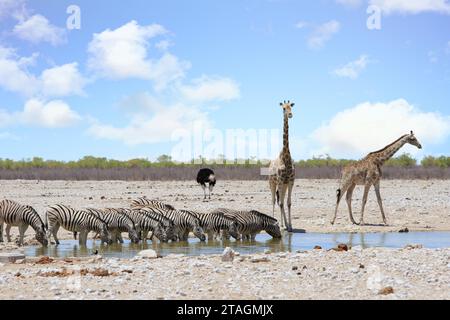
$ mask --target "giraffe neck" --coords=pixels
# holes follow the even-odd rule
[[[375,153],[375,157],[379,163],[380,162],[382,164],[386,161],[390,159],[406,142],[406,137],[402,137],[404,138],[401,138],[397,141],[386,147],[380,151]]]
[[[284,115],[284,122],[283,137],[283,141],[282,158],[285,160],[291,160],[289,146],[289,128],[288,117],[286,113]]]

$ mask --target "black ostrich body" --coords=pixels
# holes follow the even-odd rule
[[[211,193],[216,183],[216,180],[214,171],[208,168],[203,168],[198,171],[198,172],[196,181],[201,185],[204,191],[204,199],[206,199],[206,184],[208,184],[209,194],[208,196],[210,200],[210,197]]]

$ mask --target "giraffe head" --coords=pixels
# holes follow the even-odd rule
[[[410,134],[407,135],[407,143],[408,143],[415,146],[420,149],[422,148],[422,146],[415,136],[414,135],[413,131],[411,131]]]
[[[282,104],[280,101],[280,106],[282,107],[284,114],[288,116],[288,118],[292,118],[293,114],[292,113],[292,108],[295,104],[292,102],[291,103],[288,99],[287,103],[285,100]]]

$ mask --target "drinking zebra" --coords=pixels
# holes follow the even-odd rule
[[[200,221],[201,226],[203,230],[208,236],[208,240],[213,240],[217,238],[221,233],[221,231],[225,231],[229,234],[235,239],[239,239],[239,235],[237,231],[237,224],[233,219],[226,216],[222,213],[218,212],[208,213],[203,213],[195,211],[187,210],[182,210],[180,211],[188,212],[193,215],[197,217]]]
[[[122,232],[128,232],[129,238],[133,243],[139,243],[139,237],[137,233],[135,225],[133,221],[129,216],[125,214],[121,214],[113,208],[99,209],[89,208],[85,210],[87,210],[102,219],[107,223],[109,232],[111,233],[113,243],[119,242],[123,244],[123,239],[121,235]]]
[[[145,206],[146,209],[163,215],[168,218],[174,222],[174,232],[177,237],[179,241],[187,241],[189,233],[192,231],[194,235],[202,241],[206,241],[206,237],[202,228],[200,219],[195,215],[186,210],[167,210],[161,209],[154,207],[149,206]]]
[[[137,209],[126,209],[124,208],[116,210],[120,210],[121,214],[125,214],[129,216],[134,222],[139,236],[141,240],[145,241],[147,238],[149,232],[152,231],[151,240],[154,236],[160,240],[160,241],[165,242],[176,239],[174,229],[174,222],[158,212],[154,212],[145,207]]]
[[[17,226],[19,230],[19,245],[23,245],[24,235],[29,226],[33,228],[36,234],[36,240],[40,242],[44,246],[48,246],[48,241],[46,235],[46,226],[41,218],[34,208],[30,206],[20,204],[14,201],[5,199],[5,200],[0,201],[0,242],[3,242],[3,224],[6,223],[6,234],[8,242],[11,242],[10,232],[11,226]]]
[[[77,210],[64,205],[58,204],[50,207],[46,214],[49,228],[48,229],[48,239],[50,239],[53,234],[56,244],[60,244],[57,235],[59,228],[62,227],[69,231],[80,233],[79,240],[80,245],[86,246],[87,236],[90,231],[94,231],[100,234],[101,242],[111,244],[112,242],[110,233],[106,222],[102,219],[86,210]]]
[[[175,208],[171,205],[165,203],[161,201],[155,200],[151,200],[144,197],[140,197],[140,198],[132,200],[130,207],[133,208],[139,208],[145,206],[149,206],[160,209],[171,210],[175,210]]]
[[[213,211],[213,213],[217,212],[222,213],[226,216],[230,218],[235,220],[237,224],[237,229],[238,233],[242,236],[242,239],[253,240],[255,239],[256,235],[262,231],[266,232],[274,238],[281,238],[281,232],[279,226],[278,221],[274,218],[265,214],[255,210],[245,211],[236,210],[220,208]]]

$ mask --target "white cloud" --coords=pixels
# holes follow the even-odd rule
[[[82,118],[76,112],[72,110],[68,104],[60,100],[52,100],[47,102],[37,99],[30,99],[25,102],[23,110],[21,111],[11,113],[0,108],[0,127],[4,127],[18,125],[28,125],[49,128],[59,128],[71,126],[78,122]]]
[[[238,84],[231,79],[228,78],[203,76],[193,80],[191,85],[185,85],[180,87],[180,90],[183,96],[189,100],[203,102],[216,100],[221,101],[225,101],[234,99],[239,98],[240,93]]]
[[[76,62],[62,65],[47,69],[43,71],[41,76],[42,86],[42,93],[46,96],[66,96],[74,94],[79,95],[83,94],[83,88],[86,83],[86,79],[82,76],[78,70],[78,64]]]
[[[367,55],[361,55],[357,60],[353,61],[350,62],[345,65],[335,69],[333,72],[336,76],[349,78],[352,79],[357,79],[360,74],[367,66],[370,61],[369,60]]]
[[[35,44],[43,42],[47,42],[55,46],[65,42],[66,40],[66,33],[65,29],[55,26],[50,23],[47,18],[41,15],[37,14],[20,21],[14,28],[13,33],[20,38]]]
[[[28,57],[21,57],[17,55],[14,49],[2,47],[0,45],[0,86],[8,91],[19,93],[28,97],[35,96],[54,97],[65,96],[83,93],[83,88],[87,81],[79,72],[77,63],[72,63],[45,69],[40,76],[36,76],[28,71],[28,67],[34,64],[38,54],[36,53]]]
[[[53,100],[46,103],[40,100],[34,99],[30,99],[25,103],[24,110],[19,115],[20,121],[26,124],[50,128],[68,127],[74,124],[82,118],[63,101],[59,100]]]
[[[301,29],[302,29],[309,25],[307,22],[303,21],[300,21],[296,23],[295,26],[296,28]]]
[[[343,5],[347,7],[351,7],[353,8],[357,7],[361,5],[363,1],[361,0],[335,0],[336,2],[337,3]]]
[[[157,89],[163,88],[170,82],[183,77],[185,70],[189,68],[189,64],[184,62],[180,62],[176,56],[166,52],[159,58],[151,58],[148,54],[148,48],[151,46],[149,40],[156,37],[168,33],[163,26],[156,24],[141,26],[134,20],[114,30],[108,29],[100,33],[94,34],[92,40],[89,44],[88,49],[89,56],[88,63],[89,68],[102,77],[113,79],[118,79],[135,78],[154,81]]]
[[[367,153],[379,149],[412,130],[426,150],[428,144],[437,144],[443,142],[450,133],[450,117],[430,112],[422,112],[402,98],[386,103],[374,103],[366,102],[338,113],[331,120],[315,130],[312,134],[313,139],[319,147],[313,152],[317,155],[327,153],[335,157],[362,157]],[[413,147],[405,147],[405,151],[414,153],[418,150]]]
[[[167,106],[153,113],[150,117],[146,117],[141,114],[135,116],[127,126],[117,127],[111,125],[98,123],[93,123],[87,133],[96,138],[120,141],[128,145],[148,144],[171,141],[175,132],[179,130],[186,130],[191,131],[195,124],[201,124],[203,128],[210,128],[210,123],[207,114],[196,108],[186,106],[182,104],[178,104],[171,106]]]
[[[24,16],[24,15],[26,11],[25,4],[25,0],[0,0],[0,20],[7,17],[11,16],[17,18]]]
[[[32,57],[22,58],[18,57],[13,49],[0,46],[0,86],[9,91],[20,93],[26,95],[31,95],[35,93],[39,85],[38,79],[27,71],[27,66],[33,63],[36,55],[30,56]]]
[[[446,14],[450,14],[450,2],[447,0],[370,0],[370,4],[378,6],[386,14],[391,14],[395,13],[406,14],[417,14],[425,12],[433,12]]]
[[[335,20],[331,20],[331,21],[325,23],[315,28],[315,29],[308,39],[308,46],[315,49],[323,47],[325,43],[331,39],[333,35],[337,33],[340,29],[340,24],[339,22]]]

